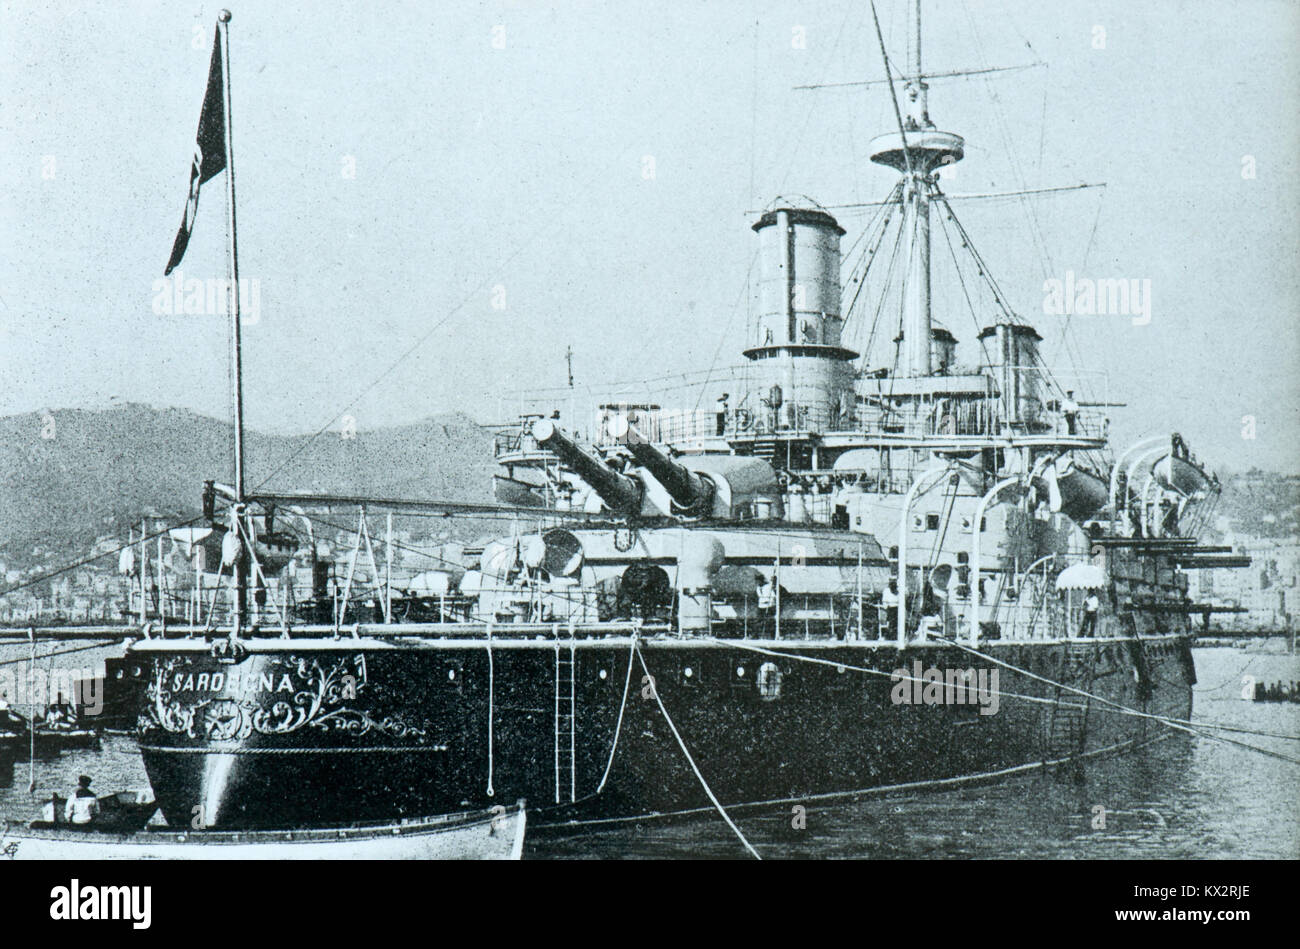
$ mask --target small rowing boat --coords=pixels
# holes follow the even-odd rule
[[[70,719],[58,719],[32,722],[5,705],[0,705],[0,745],[18,746],[24,756],[32,755],[38,758],[57,757],[63,750],[84,749],[99,749],[100,737],[95,729],[83,726]]]
[[[35,727],[34,739],[37,756],[50,756],[66,750],[83,749],[98,750],[101,745],[99,733],[93,729],[68,725],[49,726],[39,722]]]
[[[522,800],[512,807],[498,806],[488,810],[391,821],[309,829],[238,831],[183,830],[147,827],[130,833],[81,828],[41,821],[26,824],[6,820],[0,835],[0,857],[23,860],[107,860],[111,859],[242,860],[352,859],[519,860],[522,855],[527,813]]]

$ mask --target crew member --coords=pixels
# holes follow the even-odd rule
[[[1062,404],[1061,409],[1067,424],[1068,435],[1072,435],[1076,434],[1076,427],[1077,419],[1080,408],[1078,404],[1074,399],[1074,394],[1073,390],[1066,391],[1066,398]]]
[[[879,638],[888,638],[890,630],[895,629],[897,622],[897,612],[899,604],[899,598],[896,580],[891,579],[882,595],[880,605],[883,615],[881,620]]]
[[[770,579],[760,573],[757,588],[757,605],[759,618],[764,624],[775,620],[776,602],[776,579],[774,574]]]
[[[61,694],[57,702],[49,707],[46,712],[45,719],[45,723],[50,726],[57,726],[65,724],[71,724],[73,718],[70,707],[66,705]]]
[[[1084,615],[1079,633],[1080,637],[1086,636],[1090,637],[1095,636],[1100,602],[1095,590],[1089,590],[1088,595],[1084,602]]]
[[[99,813],[98,801],[90,788],[92,778],[82,774],[78,779],[78,786],[66,803],[65,818],[70,823],[83,825],[91,823]]]

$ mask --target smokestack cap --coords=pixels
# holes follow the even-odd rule
[[[835,230],[842,237],[846,232],[838,223],[832,215],[824,211],[814,209],[781,207],[765,212],[752,227],[755,232],[777,223],[779,213],[783,212],[787,214],[791,224],[802,224],[825,227]]]

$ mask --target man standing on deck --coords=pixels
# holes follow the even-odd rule
[[[880,618],[878,638],[884,639],[889,637],[897,625],[897,612],[899,605],[899,598],[896,580],[891,579],[881,598],[880,608],[883,614]]]
[[[1074,399],[1074,394],[1073,390],[1066,391],[1066,397],[1061,407],[1062,413],[1066,421],[1068,434],[1075,435],[1078,414],[1080,410],[1078,403]]]
[[[1084,602],[1084,616],[1079,633],[1079,637],[1095,637],[1100,602],[1095,590],[1089,590],[1088,595]]]

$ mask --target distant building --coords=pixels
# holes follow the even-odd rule
[[[1245,607],[1246,613],[1220,615],[1212,619],[1214,627],[1235,631],[1283,630],[1294,624],[1300,605],[1300,539],[1294,537],[1277,539],[1238,533],[1224,532],[1223,543],[1252,558],[1251,567],[1190,571],[1189,594],[1193,601]]]

